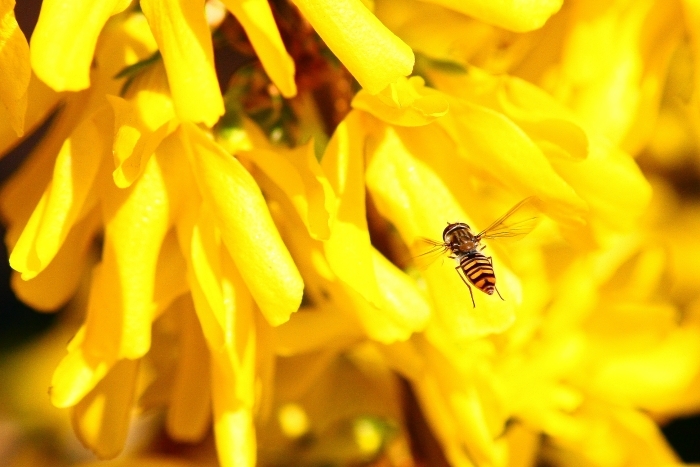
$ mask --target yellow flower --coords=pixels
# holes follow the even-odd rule
[[[46,0],[28,51],[17,38],[12,3],[3,3],[1,38],[14,37],[0,52],[0,70],[19,70],[0,95],[8,118],[0,120],[0,150],[4,153],[54,112],[38,145],[0,193],[15,294],[36,309],[52,312],[86,290],[73,309],[84,310],[51,377],[50,403],[69,412],[77,438],[101,459],[115,458],[114,465],[438,465],[503,467],[533,465],[674,465],[679,461],[661,435],[657,421],[699,411],[700,339],[694,236],[698,212],[678,201],[674,186],[652,170],[664,151],[674,151],[663,167],[688,158],[696,123],[671,104],[679,93],[693,103],[695,88],[682,84],[697,64],[687,49],[666,66],[682,32],[672,27],[673,8],[654,3],[600,5],[583,0],[562,6],[559,0],[498,2],[311,0],[288,2],[143,0],[137,9],[130,2],[74,3]],[[442,244],[446,223],[467,222],[476,244]],[[159,414],[138,430],[146,434],[136,446],[128,442],[136,414]],[[479,237],[481,231],[508,211],[510,231]],[[671,69],[659,123],[650,117],[659,113],[660,75]],[[563,41],[556,51],[537,42],[548,34]],[[665,40],[658,51],[649,45],[645,27]],[[488,294],[476,274],[495,280],[498,293]],[[160,449],[164,441],[194,445],[187,449]],[[615,45],[601,52],[589,46],[609,40]],[[46,342],[58,342],[66,331],[60,326]],[[585,73],[599,53],[601,68]],[[650,182],[632,158],[651,170]],[[636,154],[651,140],[647,156]]]
[[[231,465],[254,464],[255,451],[253,420],[256,348],[266,346],[257,336],[253,301],[270,323],[277,326],[300,306],[302,281],[275,229],[258,186],[244,167],[198,127],[176,121],[162,65],[155,65],[132,82],[126,99],[100,94],[100,82],[117,92],[120,87],[112,79],[117,62],[98,69],[89,95],[73,95],[36,156],[42,169],[53,166],[53,175],[44,188],[31,194],[38,200],[33,210],[26,211],[27,193],[15,191],[22,178],[6,188],[6,216],[14,220],[12,264],[26,282],[20,288],[28,295],[50,283],[49,292],[29,299],[41,308],[53,308],[68,297],[53,290],[74,290],[92,240],[101,231],[103,256],[93,272],[86,322],[69,346],[68,353],[54,373],[51,394],[54,405],[72,408],[78,437],[101,457],[113,457],[121,450],[127,434],[141,360],[152,348],[151,329],[153,321],[172,306],[183,307],[176,298],[189,290],[192,298],[184,302],[184,314],[197,312],[211,356],[211,387],[217,437],[228,440],[233,432],[239,443],[221,442],[222,461]],[[117,50],[139,50],[144,57],[154,47],[142,15],[124,17],[124,27],[113,27],[96,54],[112,54]],[[182,425],[190,422],[174,415],[173,433],[193,437]],[[234,394],[227,389],[239,387]]]
[[[1,118],[10,122],[10,126],[18,136],[22,136],[24,129],[24,121],[28,98],[27,90],[31,75],[30,68],[28,62],[29,50],[27,42],[15,19],[14,10],[15,0],[3,0],[0,4],[0,73],[3,77],[3,82],[0,86],[0,109],[2,113]]]
[[[543,13],[543,20],[554,14],[544,25],[538,20],[536,30],[518,36],[510,31],[527,31],[535,28],[520,28],[482,18],[468,11],[456,10],[482,20],[477,21],[436,5],[426,5],[411,9],[412,15],[394,1],[377,8],[378,16],[415,50],[433,59],[446,60],[462,65],[476,65],[495,73],[509,73],[539,86],[568,107],[585,127],[609,139],[617,146],[636,155],[648,142],[648,138],[655,121],[669,65],[674,54],[683,43],[683,34],[687,33],[695,40],[696,9],[691,2],[638,2],[614,1],[609,4],[585,0],[576,0],[564,4],[558,13],[556,2],[533,2],[542,8],[530,10]],[[433,2],[448,7],[452,2]],[[406,0],[401,4],[412,5],[414,0]],[[513,2],[513,8],[517,11],[518,2]]]
[[[218,88],[213,59],[213,44],[204,11],[196,1],[144,0],[141,5],[163,59],[178,118],[212,126],[224,112],[224,103]],[[322,1],[298,1],[298,7],[363,86],[371,92],[378,92],[399,77],[410,74],[413,64],[413,55],[410,49],[391,33],[357,0],[349,0],[342,3]],[[123,12],[131,2],[120,0],[95,5],[84,1],[67,8],[59,1],[50,0],[44,4],[32,41],[31,53],[32,67],[41,80],[57,91],[87,89],[90,85],[90,67],[99,35],[109,18]],[[285,50],[280,34],[275,25],[269,4],[263,0],[225,1],[226,7],[241,23],[267,72],[284,96],[290,97],[296,94],[294,62]]]

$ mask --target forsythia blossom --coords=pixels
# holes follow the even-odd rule
[[[562,0],[459,1],[443,0],[174,0],[44,1],[29,42],[17,25],[15,0],[0,0],[0,153],[7,154],[34,131],[40,140],[0,192],[14,293],[34,309],[66,315],[37,347],[7,358],[6,372],[15,380],[6,399],[38,415],[17,389],[36,372],[21,370],[51,357],[50,402],[67,410],[77,439],[100,459],[116,458],[115,465],[375,465],[528,466],[533,465],[656,466],[682,463],[661,434],[659,422],[700,410],[700,273],[693,257],[700,245],[692,233],[700,223],[695,199],[675,186],[674,168],[698,162],[697,9],[691,2]],[[469,272],[438,251],[446,223],[465,222],[477,233],[526,198],[528,207],[512,216],[537,227],[524,239],[515,229],[478,246],[496,277],[498,294],[489,295],[459,276]],[[71,466],[83,459],[74,445],[52,463]],[[15,455],[11,465],[25,465],[29,456]]]

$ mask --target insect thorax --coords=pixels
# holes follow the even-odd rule
[[[443,238],[445,245],[449,247],[453,255],[460,256],[476,250],[479,244],[479,240],[472,232],[469,226],[464,223],[454,223],[448,225],[443,232]]]

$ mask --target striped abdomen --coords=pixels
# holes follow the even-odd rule
[[[460,257],[460,266],[468,280],[477,288],[489,295],[493,294],[496,282],[493,268],[490,259],[478,251],[473,251],[468,254]]]

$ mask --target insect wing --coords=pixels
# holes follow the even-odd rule
[[[538,198],[533,196],[524,199],[511,208],[511,209],[476,236],[480,239],[492,239],[515,238],[524,236],[534,229],[538,222],[538,218],[536,215],[538,211],[535,204]]]
[[[418,269],[423,270],[427,269],[434,261],[449,250],[448,246],[442,242],[438,242],[427,238],[421,238],[419,242],[423,245],[428,245],[429,247],[427,250],[413,257],[413,259]]]

